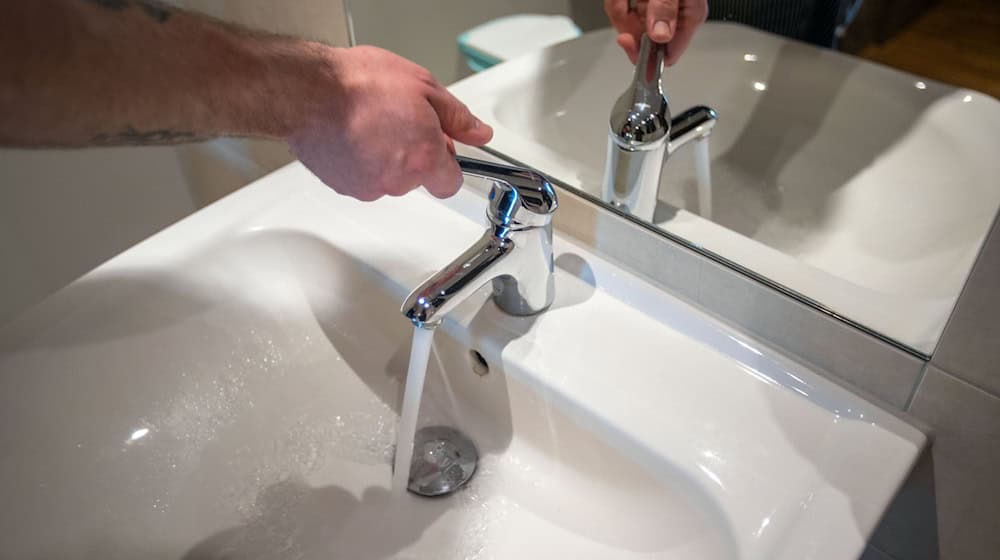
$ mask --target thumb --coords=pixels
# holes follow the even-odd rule
[[[652,41],[659,43],[668,43],[673,37],[675,32],[678,15],[678,0],[650,0],[647,9],[646,17],[647,23],[647,33]]]
[[[442,129],[446,135],[462,143],[475,146],[481,146],[489,142],[493,135],[492,128],[475,117],[466,106],[440,85],[428,97],[429,102],[438,116]]]

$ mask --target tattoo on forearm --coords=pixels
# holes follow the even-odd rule
[[[123,11],[134,5],[139,7],[147,16],[160,23],[166,22],[173,14],[173,10],[167,6],[155,0],[85,0],[91,3],[113,11]]]
[[[87,0],[92,4],[96,4],[101,7],[119,12],[128,7],[130,3],[129,0]]]
[[[172,13],[171,9],[160,3],[150,0],[140,0],[138,3],[139,7],[150,17],[160,23],[164,23],[171,17]]]
[[[92,3],[100,6],[104,8],[116,11],[122,11],[130,5],[130,0],[87,0]]]
[[[93,137],[93,144],[110,146],[119,145],[132,145],[136,146],[147,145],[165,145],[198,141],[204,138],[192,132],[186,131],[178,131],[167,129],[160,129],[148,131],[140,131],[128,125],[125,131],[116,133],[102,133]]]

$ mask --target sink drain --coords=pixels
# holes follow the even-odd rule
[[[409,477],[408,490],[421,496],[432,497],[447,495],[457,490],[471,478],[476,470],[478,459],[478,452],[470,439],[456,429],[444,426],[431,426],[418,429],[414,439],[414,454]]]

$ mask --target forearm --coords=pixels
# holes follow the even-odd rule
[[[70,146],[136,144],[167,144],[220,136],[254,136],[284,138],[317,110],[328,109],[337,87],[330,48],[318,44],[248,32],[210,19],[141,0],[16,0],[4,6],[0,26],[0,144],[23,146]]]
[[[269,137],[284,140],[294,155],[321,180],[339,192],[363,200],[404,194],[421,184],[435,196],[448,197],[460,188],[463,177],[453,156],[455,141],[481,146],[492,138],[492,129],[477,118],[424,68],[382,49],[367,47],[340,49],[311,42],[251,32],[197,15],[173,10],[147,0],[9,0],[0,7],[0,146],[66,146],[167,144],[223,136]]]

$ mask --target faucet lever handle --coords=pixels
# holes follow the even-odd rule
[[[641,151],[655,148],[666,142],[670,134],[671,121],[669,103],[663,91],[661,81],[664,52],[662,45],[654,44],[647,34],[642,34],[640,48],[632,82],[616,101],[612,109],[609,122],[612,138],[619,146],[628,151]]]
[[[552,215],[558,207],[558,202],[554,187],[546,177],[530,169],[499,164],[464,157],[456,155],[456,160],[465,175],[483,178],[493,182],[489,197],[488,217],[494,225],[506,227],[516,230],[544,226],[550,223]]]

